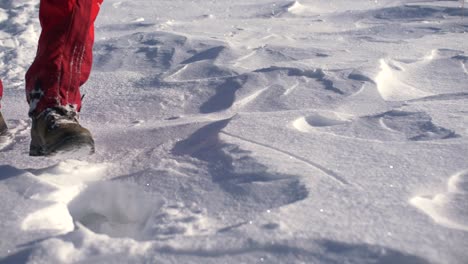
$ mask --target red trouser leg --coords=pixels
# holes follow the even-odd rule
[[[0,80],[0,109],[1,107],[1,100],[3,96],[3,85],[1,79]]]
[[[79,89],[87,80],[90,74],[92,63],[92,49],[94,41],[94,22],[99,11],[100,5],[103,0],[41,0],[39,14],[42,30],[39,40],[36,58],[26,74],[26,90],[27,100],[30,105],[30,115],[34,116],[48,108],[60,106],[71,107],[77,112],[81,109],[81,97]]]

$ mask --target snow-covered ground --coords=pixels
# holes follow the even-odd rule
[[[238,0],[105,0],[96,25],[95,65],[91,78],[82,90],[86,94],[80,121],[94,133],[98,153],[81,160],[61,160],[57,158],[33,158],[28,156],[30,123],[24,96],[23,75],[34,57],[36,41],[40,31],[37,19],[38,0],[5,0],[0,2],[0,75],[6,88],[2,111],[13,134],[0,145],[0,263],[297,263],[468,264],[468,45],[468,10],[461,9],[462,1],[342,0]]]

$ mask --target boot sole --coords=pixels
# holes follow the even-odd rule
[[[55,144],[47,146],[31,146],[30,151],[30,156],[59,156],[67,158],[77,158],[91,155],[95,152],[94,143],[93,139],[87,136],[74,136],[70,137],[67,137],[63,139]]]

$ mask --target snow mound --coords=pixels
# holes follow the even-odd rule
[[[291,16],[300,16],[313,15],[317,15],[319,12],[319,10],[313,8],[298,1],[292,1],[285,4],[277,6],[275,4],[271,14],[271,15],[275,17],[284,16],[288,15]]]
[[[437,194],[432,197],[422,197],[418,196],[411,199],[410,203],[432,218],[437,223],[446,227],[451,228],[468,231],[468,208],[465,203],[468,199],[468,171],[463,171],[450,177],[448,181],[448,187],[446,192]]]
[[[465,88],[459,85],[459,80],[468,83],[468,77],[461,51],[445,49],[433,50],[427,55],[419,59],[406,61],[386,60],[380,60],[380,71],[375,80],[379,91],[383,99],[390,101],[402,101],[426,97],[441,96],[463,92]],[[420,78],[427,75],[431,78]]]
[[[272,66],[265,68],[259,68],[249,73],[236,77],[241,88],[236,91],[236,110],[249,111],[259,111],[263,112],[274,111],[274,109],[290,110],[297,109],[303,109],[313,105],[319,108],[337,104],[359,92],[364,84],[362,80],[353,79],[354,75],[349,76],[349,71],[345,70],[327,71],[321,68],[309,69],[306,67],[285,67]]]
[[[238,74],[233,71],[229,69],[214,65],[211,63],[202,61],[200,62],[192,63],[184,65],[183,67],[179,69],[174,73],[166,77],[164,80],[167,81],[177,82],[182,81],[199,81],[220,78],[224,78],[233,76]]]
[[[272,61],[277,62],[299,61],[303,60],[312,59],[324,58],[329,56],[328,52],[324,49],[315,48],[309,49],[297,48],[293,47],[289,47],[282,45],[266,45],[268,46],[255,47],[252,51],[245,55],[235,59],[234,64],[235,66],[244,69],[253,70],[270,67]],[[272,35],[269,37],[278,37],[280,36]]]
[[[375,78],[377,84],[378,90],[384,100],[393,101],[401,101],[413,99],[430,96],[432,94],[422,91],[417,88],[402,82],[398,78],[396,72],[404,71],[403,69],[394,64],[392,64],[384,60],[380,60],[380,67],[381,71]]]
[[[307,7],[302,4],[298,1],[295,1],[287,5],[287,11],[293,14],[299,14],[303,13],[307,11]]]

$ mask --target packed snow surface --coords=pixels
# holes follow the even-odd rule
[[[468,264],[468,69],[468,12],[462,8],[462,1],[382,0],[304,0],[294,1],[258,0],[252,1],[202,0],[105,0],[97,22],[94,69],[91,77],[82,90],[85,95],[81,123],[93,132],[96,142],[96,154],[79,160],[28,157],[30,121],[24,94],[24,74],[33,59],[40,30],[38,19],[38,0],[12,0],[0,2],[0,75],[6,87],[1,109],[10,128],[10,135],[0,138],[0,263],[297,263]]]

